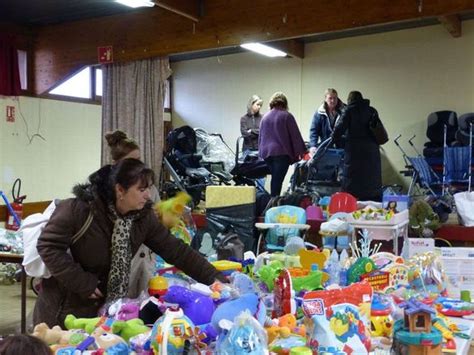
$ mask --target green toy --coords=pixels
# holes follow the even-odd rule
[[[292,277],[292,286],[294,291],[298,292],[302,290],[310,291],[323,289],[322,284],[322,277],[323,273],[319,270],[310,271],[307,276]]]
[[[275,279],[279,276],[280,272],[284,269],[284,264],[280,261],[275,260],[273,261],[272,261],[268,264],[263,266],[259,269],[257,273],[259,277],[265,284],[270,292],[273,290],[274,284]]]
[[[142,320],[138,318],[136,318],[126,321],[115,321],[112,326],[112,332],[119,335],[127,342],[133,337],[140,334],[145,333],[151,330],[151,328],[147,327]]]
[[[88,334],[90,334],[96,329],[97,325],[101,319],[100,317],[92,318],[76,318],[74,315],[70,314],[66,316],[66,318],[64,322],[66,329],[70,330],[73,329],[81,329],[85,330]]]
[[[428,203],[423,200],[416,200],[412,205],[409,210],[409,221],[410,233],[412,236],[428,238],[434,235],[433,231],[438,229],[440,226],[439,216],[435,213],[432,208]]]
[[[376,266],[374,262],[368,257],[361,257],[352,265],[351,265],[347,272],[347,277],[348,285],[360,281],[361,274],[362,275],[376,270]]]

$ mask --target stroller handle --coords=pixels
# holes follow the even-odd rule
[[[333,142],[333,138],[331,137],[329,137],[320,144],[317,149],[315,154],[314,155],[311,159],[311,161],[318,160],[323,156],[329,147],[332,143]]]

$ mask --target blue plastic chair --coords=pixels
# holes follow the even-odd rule
[[[257,223],[256,226],[260,231],[260,235],[257,245],[257,252],[259,252],[264,240],[267,251],[283,251],[288,238],[295,236],[301,236],[302,232],[307,230],[311,227],[306,224],[306,213],[304,209],[299,207],[286,205],[270,208],[265,214],[264,223]]]

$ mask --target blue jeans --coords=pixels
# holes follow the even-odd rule
[[[290,165],[290,157],[286,155],[280,155],[278,156],[272,156],[265,159],[271,173],[271,193],[270,193],[272,197],[279,196],[281,192],[283,182]]]

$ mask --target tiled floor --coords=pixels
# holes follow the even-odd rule
[[[12,285],[0,285],[0,336],[3,336],[20,332],[20,315],[21,305],[20,301],[21,291],[21,283],[18,282]],[[28,279],[27,304],[27,326],[28,324],[28,317],[31,321],[31,314],[36,300],[36,296],[29,288],[29,281]]]

